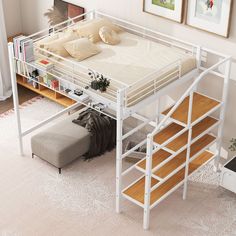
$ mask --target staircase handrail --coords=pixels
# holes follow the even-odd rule
[[[163,125],[165,125],[166,122],[176,110],[179,106],[189,94],[193,91],[195,87],[209,72],[214,70],[216,68],[228,61],[231,60],[232,57],[230,56],[228,56],[212,66],[207,69],[200,74],[182,96],[171,109],[165,117],[158,125],[154,130],[152,130],[154,131],[147,136],[153,139],[153,138],[158,132]]]

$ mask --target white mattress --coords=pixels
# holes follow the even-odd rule
[[[174,62],[179,59],[183,60],[182,61],[182,75],[192,70],[196,65],[195,58],[188,55],[181,50],[175,48],[171,48],[127,32],[123,32],[119,34],[121,38],[121,43],[115,46],[105,44],[102,42],[96,43],[102,50],[102,52],[79,63],[86,66],[90,68],[98,71],[112,78],[114,78],[128,85],[132,84],[151,73],[168,65]]]
[[[107,45],[102,42],[96,43],[101,49],[102,52],[81,62],[76,62],[89,68],[119,81],[129,86],[150,74],[151,73],[163,68],[180,59],[181,61],[181,73],[182,75],[192,70],[196,67],[196,59],[182,50],[169,47],[159,43],[154,42],[142,37],[127,32],[123,32],[119,34],[121,38],[121,43],[117,45]],[[168,78],[162,81],[163,75],[156,79],[161,81],[158,86],[162,87],[167,84]],[[129,97],[137,93],[134,89],[131,88]],[[147,87],[147,83],[144,82],[142,86]],[[170,68],[170,73],[173,72],[173,68]],[[133,97],[130,99],[140,101]],[[75,61],[71,56],[69,59]],[[141,96],[138,93],[136,97]],[[68,63],[67,61],[62,63]],[[110,86],[112,88],[112,82]],[[160,86],[162,82],[163,86]]]

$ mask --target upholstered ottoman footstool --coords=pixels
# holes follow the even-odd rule
[[[83,155],[89,150],[90,142],[90,133],[85,128],[73,123],[72,124],[72,120],[78,117],[80,113],[76,113],[70,116],[69,116],[64,120],[57,123],[32,137],[31,139],[32,157],[37,156],[53,165],[59,169],[59,173],[61,173],[61,168],[62,168]]]

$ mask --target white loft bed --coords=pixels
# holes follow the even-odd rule
[[[108,15],[94,10],[59,24],[49,29],[44,30],[28,37],[35,41],[35,56],[41,58],[46,58],[55,64],[54,68],[47,73],[51,75],[72,88],[78,88],[91,97],[91,101],[100,102],[106,105],[109,110],[109,114],[105,111],[100,111],[117,120],[116,175],[116,211],[121,212],[121,197],[125,198],[140,206],[144,209],[144,228],[148,229],[150,210],[164,199],[172,192],[184,183],[184,199],[186,195],[189,164],[193,159],[190,155],[190,147],[192,143],[192,127],[220,108],[220,117],[218,123],[218,134],[215,140],[217,144],[217,152],[210,158],[219,160],[222,134],[230,71],[231,60],[229,56],[175,38],[117,18]],[[123,30],[120,34],[121,44],[114,46],[97,43],[102,49],[102,53],[78,63],[71,58],[64,58],[37,47],[37,42],[44,38],[73,27],[82,15],[86,20],[101,17],[107,18]],[[186,167],[184,180],[169,191],[154,203],[150,202],[151,192],[174,175],[169,175],[165,178],[160,178],[153,176],[152,159],[153,154],[165,146],[185,132],[189,132],[188,142],[185,147],[187,151],[186,160],[182,167]],[[224,79],[222,102],[197,119],[191,124],[191,115],[194,108],[194,94],[198,85],[209,73]],[[147,144],[146,168],[141,170],[145,181],[143,204],[123,192],[129,188],[132,184],[123,191],[122,178],[135,169],[141,169],[136,164],[125,170],[122,165],[122,160],[144,144]],[[13,44],[9,42],[9,51],[14,99],[14,103],[18,127],[18,134],[21,154],[23,155],[23,137],[53,120],[83,104],[87,107],[91,106],[86,103],[77,103],[27,130],[23,132],[21,128],[21,123],[19,110],[14,61],[19,59],[14,57]],[[192,84],[162,119],[159,104],[160,97],[186,82],[193,80]],[[122,146],[124,140],[147,125],[153,125],[153,132],[144,140],[128,151],[124,153]],[[86,89],[90,84],[91,80],[88,74],[89,70],[100,73],[111,80],[111,84],[106,93],[101,93],[91,89]],[[153,141],[155,135],[173,120],[184,128],[160,145]],[[180,121],[171,117],[189,95],[187,122]],[[123,121],[129,117],[133,117],[143,122],[126,134],[123,133]],[[138,114],[142,108],[151,103],[156,104],[156,110],[151,119]],[[160,182],[155,186],[151,186],[151,177],[155,178]],[[37,68],[36,64],[22,61],[26,65]],[[162,166],[176,154],[172,152],[170,158],[162,163]],[[215,64],[208,63],[213,57]],[[225,68],[223,72],[219,71],[220,66]],[[202,134],[194,139],[201,138]],[[181,168],[175,169],[175,173]]]

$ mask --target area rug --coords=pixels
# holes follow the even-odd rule
[[[151,211],[151,226],[150,231],[142,231],[142,209],[125,200],[122,203],[122,214],[115,214],[115,150],[88,162],[80,159],[63,169],[62,175],[59,175],[56,169],[47,163],[37,158],[31,159],[30,140],[31,135],[24,138],[24,158],[19,155],[16,137],[16,127],[14,115],[9,114],[0,118],[0,204],[0,235],[13,236],[35,235],[44,236],[73,235],[77,236],[118,235],[142,235],[169,236],[177,235],[196,236],[200,235],[221,236],[236,236],[236,195],[218,186],[219,177],[213,170],[211,163],[192,176],[189,183],[187,200],[182,200],[182,188],[179,189]],[[29,105],[21,108],[22,128],[26,129],[61,110],[62,107],[44,98],[36,101]],[[128,183],[138,173],[135,173],[124,180]],[[129,163],[123,163],[128,167]]]

